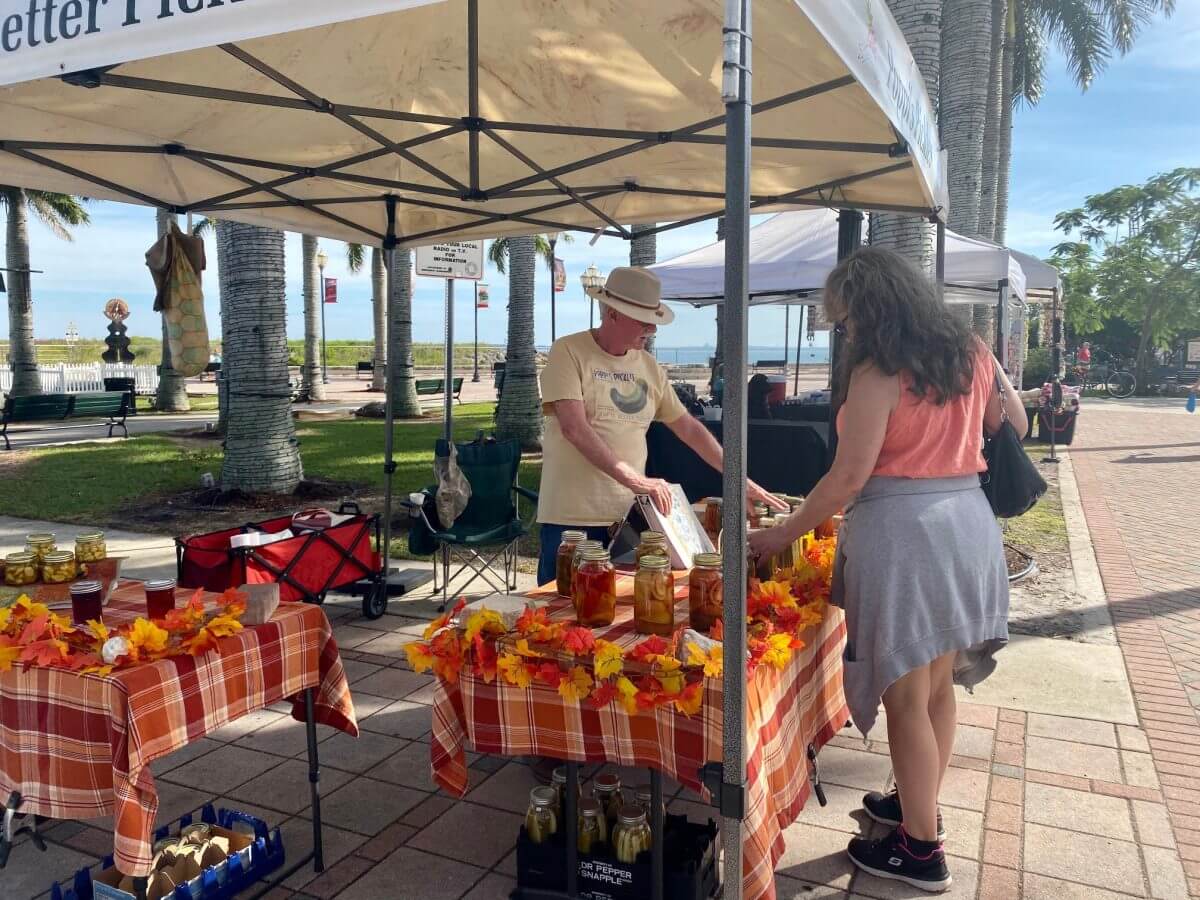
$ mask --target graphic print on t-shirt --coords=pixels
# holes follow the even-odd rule
[[[647,424],[650,418],[646,415],[649,402],[650,386],[644,378],[627,372],[614,372],[594,367],[592,377],[599,386],[596,398],[595,418],[599,420],[620,420]]]

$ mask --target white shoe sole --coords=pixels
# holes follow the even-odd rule
[[[847,854],[853,864],[859,869],[878,878],[902,882],[919,889],[931,893],[941,893],[946,891],[953,885],[953,879],[949,876],[941,881],[935,881],[915,879],[884,870],[879,870],[864,864],[858,860],[851,854]]]

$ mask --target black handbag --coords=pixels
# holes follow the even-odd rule
[[[981,475],[981,485],[995,515],[1000,518],[1010,518],[1022,515],[1034,506],[1047,489],[1048,485],[1023,449],[1021,437],[1008,419],[1005,403],[1005,389],[997,371],[995,378],[1001,405],[1001,425],[993,436],[984,436],[983,455],[987,465],[987,472]]]

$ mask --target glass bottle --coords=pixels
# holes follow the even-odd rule
[[[78,573],[75,557],[73,551],[53,551],[45,554],[42,558],[42,565],[41,572],[43,581],[52,584],[58,584],[67,583],[74,580]]]
[[[604,813],[599,803],[593,799],[585,799],[580,802],[578,823],[577,846],[580,853],[590,854],[596,849],[597,845],[607,841],[607,831]]]
[[[555,811],[556,794],[553,788],[540,786],[530,790],[530,799],[525,822],[525,829],[531,841],[536,844],[542,844],[549,840],[557,831],[558,816]]]
[[[669,560],[669,553],[667,548],[665,535],[660,532],[649,530],[641,533],[640,542],[635,551],[635,564],[639,564],[644,557],[653,555],[662,557]]]
[[[666,556],[648,555],[640,558],[634,586],[634,626],[638,633],[668,636],[674,632],[674,579]]]
[[[31,552],[16,552],[5,555],[4,583],[9,586],[20,587],[35,583],[39,576],[37,555]]]
[[[648,822],[651,818],[652,788],[648,783],[643,783],[636,786],[634,790],[634,807],[644,813]],[[662,805],[662,813],[665,819],[666,813],[665,798]]]
[[[31,533],[26,535],[26,551],[35,554],[39,566],[42,562],[46,554],[57,550],[55,535],[51,533]]]
[[[555,810],[561,821],[565,808],[565,794],[567,779],[566,765],[557,767],[553,770],[551,787],[555,795]],[[577,781],[576,790],[577,805],[582,798],[582,790]]]
[[[635,863],[639,854],[650,849],[652,844],[651,831],[645,814],[641,808],[636,806],[623,807],[612,841],[616,857],[621,862],[628,865]]]
[[[572,594],[573,561],[577,545],[586,538],[585,532],[576,530],[567,530],[562,533],[562,537],[556,555],[556,584],[558,595],[565,598],[570,598]]]
[[[107,550],[103,532],[94,532],[77,536],[75,540],[75,552],[76,560],[81,563],[95,562],[105,559],[107,555]]]
[[[572,588],[570,596],[573,600],[574,592],[574,578],[582,562],[584,553],[589,550],[603,548],[602,542],[589,539],[580,540],[576,545],[575,550],[572,560],[571,579],[572,577]]]
[[[573,590],[574,594],[574,606],[578,624],[592,628],[610,625],[615,618],[616,600],[616,588],[615,571],[607,550],[600,548],[589,548],[584,554],[575,575]]]
[[[604,810],[608,829],[610,833],[616,824],[623,802],[620,778],[616,773],[605,773],[595,777],[592,784],[592,797],[599,802]]]
[[[693,567],[689,574],[689,619],[691,628],[702,633],[707,633],[714,623],[721,618],[723,613],[722,564],[721,554],[696,554],[693,560]]]

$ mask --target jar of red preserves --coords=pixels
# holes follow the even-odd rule
[[[563,532],[556,556],[556,584],[558,595],[565,598],[572,598],[573,561],[578,544],[586,538],[585,532],[576,530],[567,530]]]
[[[599,547],[586,549],[575,575],[573,593],[574,606],[578,623],[587,627],[603,627],[611,624],[615,618],[616,596],[615,570],[607,550]]]

